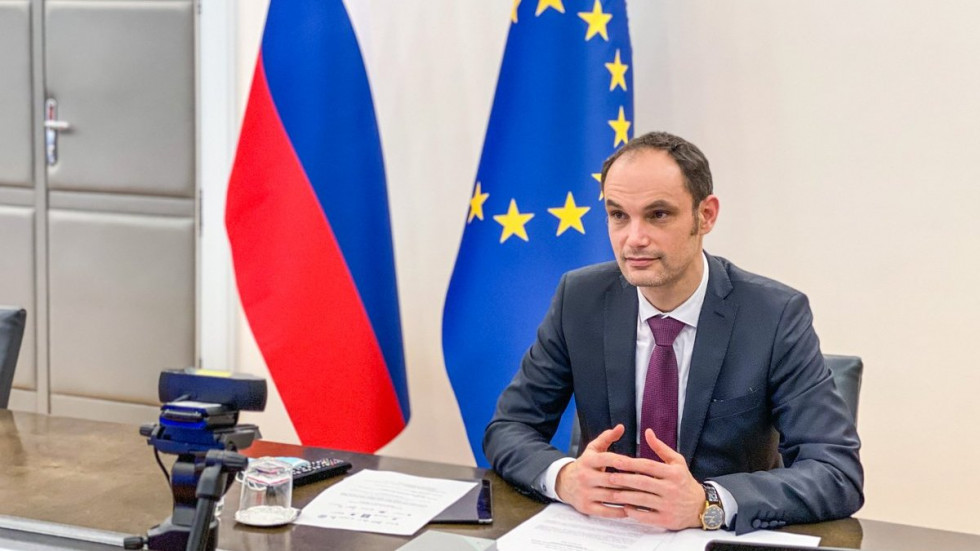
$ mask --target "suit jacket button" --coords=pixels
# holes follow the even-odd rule
[[[760,519],[757,518],[752,521],[752,527],[757,529],[761,527],[761,523]]]

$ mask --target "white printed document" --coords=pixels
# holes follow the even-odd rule
[[[818,546],[820,538],[816,537],[762,530],[739,536],[727,531],[708,531],[692,529],[675,532],[641,524],[629,519],[606,519],[584,515],[565,504],[554,503],[498,540],[498,551],[692,551],[703,551],[707,542],[713,540],[733,540],[746,542],[808,546]]]
[[[498,539],[497,551],[532,551],[537,550],[560,551],[653,551],[662,544],[671,540],[674,534],[663,529],[641,524],[628,520],[606,519],[584,515],[565,504],[555,503],[549,505],[541,512]]]
[[[476,481],[460,481],[420,477],[385,471],[364,470],[346,478],[325,490],[304,508],[295,523],[321,527],[402,535],[412,535],[439,513],[463,496],[476,485]]]

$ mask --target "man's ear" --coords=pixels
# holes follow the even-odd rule
[[[709,233],[713,228],[717,220],[719,214],[720,204],[716,195],[708,195],[700,204],[698,208],[699,222],[699,230],[702,235]]]

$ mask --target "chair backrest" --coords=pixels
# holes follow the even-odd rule
[[[26,310],[19,308],[0,307],[0,408],[7,408],[13,381],[14,372],[17,362],[25,328],[26,316]]]
[[[853,419],[856,423],[859,398],[863,369],[863,363],[860,357],[824,354],[825,364],[830,370],[838,391],[844,400]],[[577,416],[573,424],[569,454],[573,457],[577,457],[580,451],[586,443],[581,442],[581,430]]]
[[[830,370],[838,391],[845,402],[855,422],[856,422],[863,369],[863,363],[860,357],[824,354],[825,363]]]

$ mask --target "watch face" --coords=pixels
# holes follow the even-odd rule
[[[722,508],[716,505],[709,505],[705,510],[702,516],[702,522],[705,529],[713,530],[721,527],[724,522],[724,512]]]

